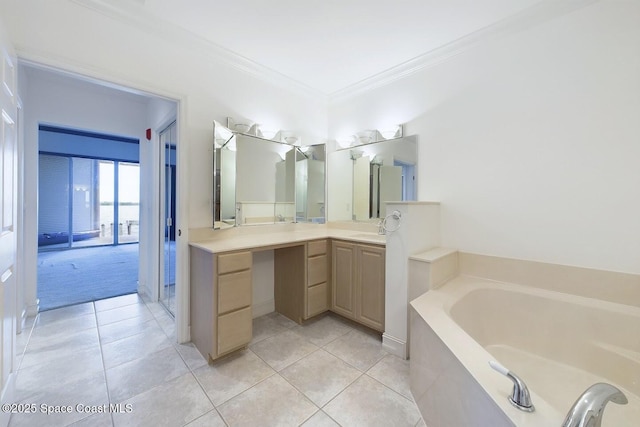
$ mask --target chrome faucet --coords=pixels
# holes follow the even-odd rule
[[[384,225],[384,221],[382,219],[378,222],[377,227],[378,225],[378,234],[380,235],[384,235],[386,234]]]
[[[535,408],[531,400],[529,391],[523,380],[498,362],[493,360],[488,363],[493,369],[509,378],[513,383],[513,387],[511,395],[508,399],[513,406],[525,412],[533,412]]]
[[[588,388],[576,401],[565,418],[562,427],[601,427],[602,415],[606,405],[610,401],[619,404],[628,404],[627,398],[618,388],[606,383],[596,383]]]

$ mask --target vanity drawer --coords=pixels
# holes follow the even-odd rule
[[[231,253],[218,255],[218,261],[217,265],[218,269],[217,274],[223,274],[243,270],[250,269],[252,264],[252,255],[250,251],[244,251],[246,252]]]
[[[321,255],[312,258],[308,258],[307,264],[308,270],[308,278],[307,285],[310,286],[316,285],[327,281],[327,255]]]
[[[226,274],[218,276],[218,313],[223,314],[227,312],[251,305],[252,301],[252,274],[251,270],[246,270],[238,272]]]
[[[310,257],[327,253],[327,241],[325,240],[322,240],[318,241],[312,241],[308,242],[307,256]]]
[[[328,288],[326,282],[308,288],[307,301],[307,318],[317,315],[328,310]]]
[[[251,306],[246,308],[223,315],[218,317],[217,355],[220,355],[248,344],[252,338],[252,317]]]

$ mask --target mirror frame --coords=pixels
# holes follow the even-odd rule
[[[212,194],[212,226],[215,230],[240,226],[282,223],[298,223],[297,208],[297,193],[299,184],[297,179],[298,159],[309,157],[300,146],[282,141],[263,138],[252,133],[234,131],[214,120],[213,125],[213,148],[212,163],[213,167],[212,180],[213,185]],[[233,225],[225,222],[228,226],[223,228],[221,192],[222,177],[218,165],[221,161],[221,155],[222,149],[233,143],[238,143],[239,136],[252,138],[257,142],[261,141],[278,144],[290,147],[294,150],[294,177],[293,200],[293,213],[290,221],[277,221],[278,213],[276,211],[278,202],[274,201],[274,221],[254,224],[238,224],[237,175],[237,171],[234,167],[234,181],[234,206],[235,212]],[[326,152],[326,144],[312,144],[308,147],[324,146],[323,184],[322,194],[324,199],[322,209],[324,215],[321,222],[317,220],[312,222],[324,223],[326,219],[326,204],[327,190],[326,175],[327,171]],[[305,214],[305,223],[307,218]]]
[[[417,135],[407,135],[396,138],[380,139],[335,149],[328,157],[327,166],[327,200],[330,204],[326,213],[327,221],[344,221],[367,222],[376,221],[384,216],[384,203],[401,200],[384,200],[380,199],[375,207],[372,206],[371,183],[371,173],[373,165],[379,167],[383,165],[375,160],[377,156],[367,162],[369,181],[360,183],[367,186],[369,190],[368,203],[366,207],[361,200],[356,200],[356,193],[355,166],[359,159],[369,157],[366,153],[370,147],[388,143],[392,144],[407,141],[415,144],[412,164],[402,158],[396,159],[394,155],[393,160],[413,167],[413,176],[412,197],[403,199],[407,201],[417,201],[417,179],[419,171],[418,152],[418,140]],[[332,171],[331,160],[338,153],[346,153],[351,161],[350,179],[351,181],[350,196],[331,197],[331,192],[335,190],[335,182],[330,182],[330,175]],[[331,213],[336,207],[330,203],[346,203],[348,198],[348,208],[336,215]],[[358,218],[357,209],[361,212],[368,211],[367,218]],[[378,216],[371,216],[372,210],[378,210]],[[360,168],[365,168],[365,164],[360,164]],[[342,158],[341,163],[349,160]],[[328,188],[331,183],[333,188]],[[374,184],[379,185],[379,181]]]

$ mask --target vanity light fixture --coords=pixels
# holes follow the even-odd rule
[[[264,138],[264,139],[273,140],[275,136],[280,132],[278,131],[277,131],[269,129],[262,129],[259,125],[258,128],[258,136],[260,136]]]
[[[379,130],[379,132],[383,138],[389,140],[387,139],[401,138],[403,135],[403,126],[401,125],[395,125],[397,126],[384,128],[381,130]]]
[[[285,142],[290,145],[294,145],[298,146],[301,145],[301,138],[293,134],[293,132],[280,130],[273,130],[273,128],[265,127],[257,123],[248,124],[236,123],[233,118],[227,116],[227,128],[234,132],[250,135],[277,142]]]
[[[401,138],[403,137],[403,125],[395,125],[397,126],[387,127],[380,130],[366,130],[347,137],[339,137],[336,141],[340,149],[344,149],[353,146],[367,145],[371,143],[381,142],[385,140]]]

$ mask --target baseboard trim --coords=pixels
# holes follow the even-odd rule
[[[408,359],[408,351],[407,342],[387,334],[388,333],[383,333],[382,340],[383,347],[390,352],[395,355],[404,359]]]
[[[39,312],[39,299],[36,299],[35,304],[26,306],[26,311],[27,317],[29,317],[36,316]]]

